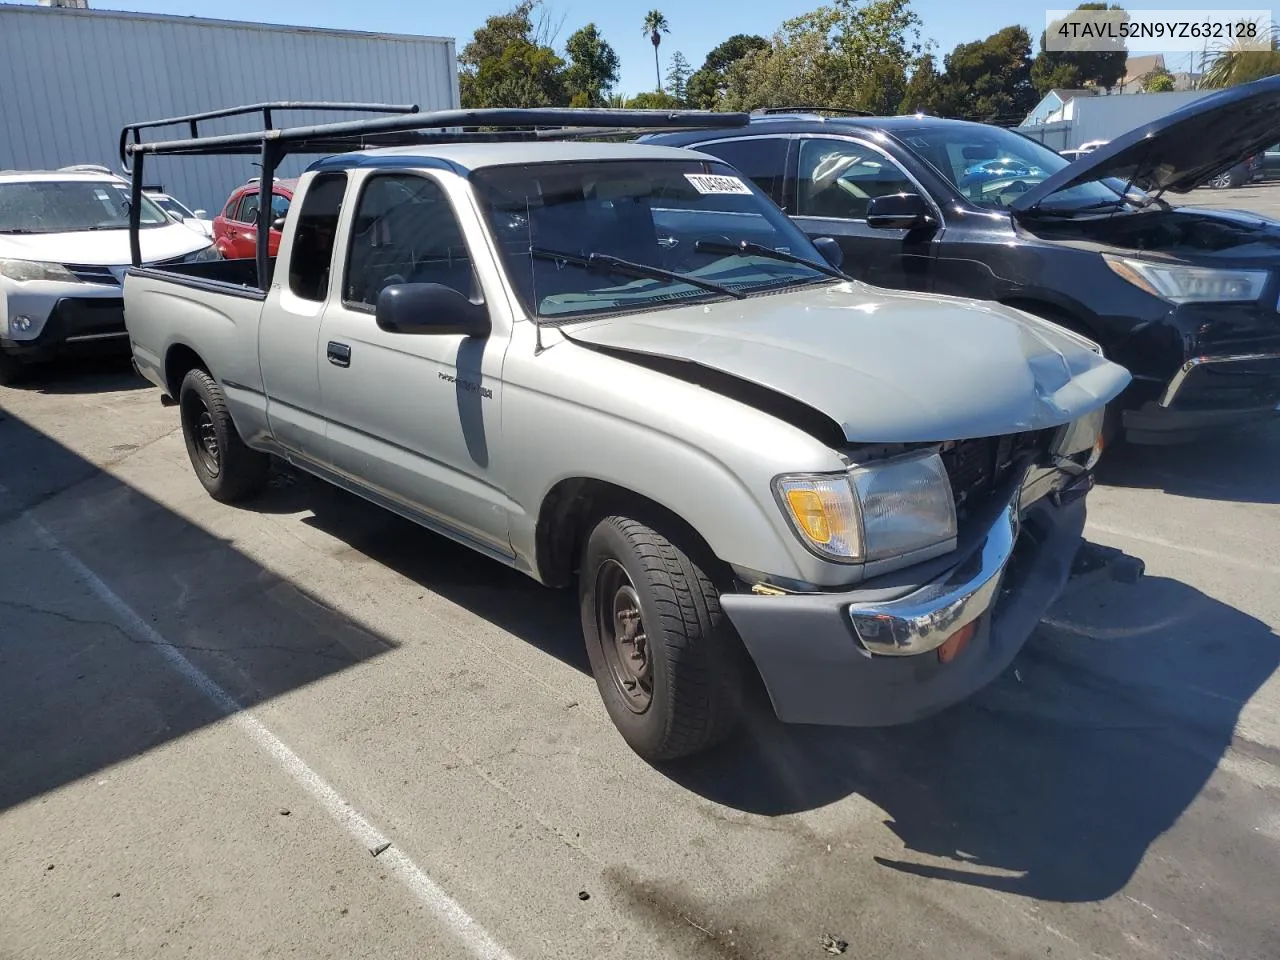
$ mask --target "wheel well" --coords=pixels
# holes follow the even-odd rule
[[[612,514],[623,515],[646,523],[681,545],[719,587],[726,588],[731,578],[728,566],[718,559],[705,540],[692,525],[661,504],[626,488],[604,481],[588,478],[568,478],[557,483],[542,500],[535,529],[536,564],[540,579],[549,586],[564,587],[573,583],[584,541],[598,521]]]
[[[1015,298],[1011,298],[1000,301],[1005,305],[1025,311],[1069,329],[1094,341],[1099,342],[1096,334],[1089,324],[1068,309],[1045,301]]]
[[[193,369],[199,369],[209,372],[208,367],[199,355],[191,348],[182,344],[176,344],[170,348],[165,358],[164,373],[167,388],[170,396],[176,400],[179,394],[182,383],[188,373]]]

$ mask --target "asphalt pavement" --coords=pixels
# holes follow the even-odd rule
[[[1143,557],[1149,574],[1137,586],[1107,585],[1061,601],[1007,674],[970,702],[914,726],[871,731],[787,727],[758,714],[736,740],[704,757],[655,769],[631,754],[609,723],[587,669],[572,596],[537,584],[317,481],[279,471],[266,497],[245,509],[211,502],[190,471],[174,411],[128,370],[72,366],[0,395],[0,957],[398,958],[787,960],[838,955],[863,958],[1276,958],[1280,941],[1280,637],[1280,423],[1175,449],[1116,448],[1091,499],[1089,537]]]

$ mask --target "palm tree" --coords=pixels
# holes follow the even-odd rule
[[[655,60],[655,72],[657,79],[657,91],[662,93],[661,73],[658,54],[662,33],[669,33],[669,24],[664,15],[658,10],[654,9],[648,12],[644,18],[643,33],[648,35],[653,45]]]
[[[1220,45],[1214,53],[1210,54],[1211,64],[1203,76],[1202,85],[1207,88],[1219,88],[1237,85],[1280,73],[1280,51],[1276,50],[1280,43],[1280,33],[1273,27],[1270,42],[1271,50],[1243,49],[1240,42]]]

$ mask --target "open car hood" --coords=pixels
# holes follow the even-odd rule
[[[1079,184],[1114,177],[1149,192],[1168,191],[1185,193],[1239,162],[1280,141],[1280,75],[1229,88],[1197,100],[1158,119],[1131,130],[1069,164],[1014,200],[1009,208],[1020,213],[1033,209],[1053,193]]]
[[[1059,426],[1095,410],[1117,395],[1130,381],[1128,370],[1103,358],[1087,340],[1028,314],[990,302],[884,290],[854,282],[730,302],[683,307],[560,326],[568,340],[641,363],[660,357],[666,369],[711,390],[724,390],[727,378],[795,400],[831,421],[849,443],[932,442],[994,436]]]

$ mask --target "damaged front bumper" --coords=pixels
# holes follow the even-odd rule
[[[917,720],[966,698],[994,679],[1012,660],[1073,576],[1110,576],[1130,582],[1142,574],[1142,561],[1082,541],[1086,505],[1082,496],[1044,498],[1022,512],[1016,497],[1005,500],[979,537],[959,550],[960,560],[924,583],[911,583],[908,570],[886,585],[874,581],[847,592],[773,595],[733,594],[722,596],[722,606],[742,638],[761,675],[779,719],[783,722],[883,727]],[[970,636],[962,648],[948,650],[947,641],[963,632]]]

